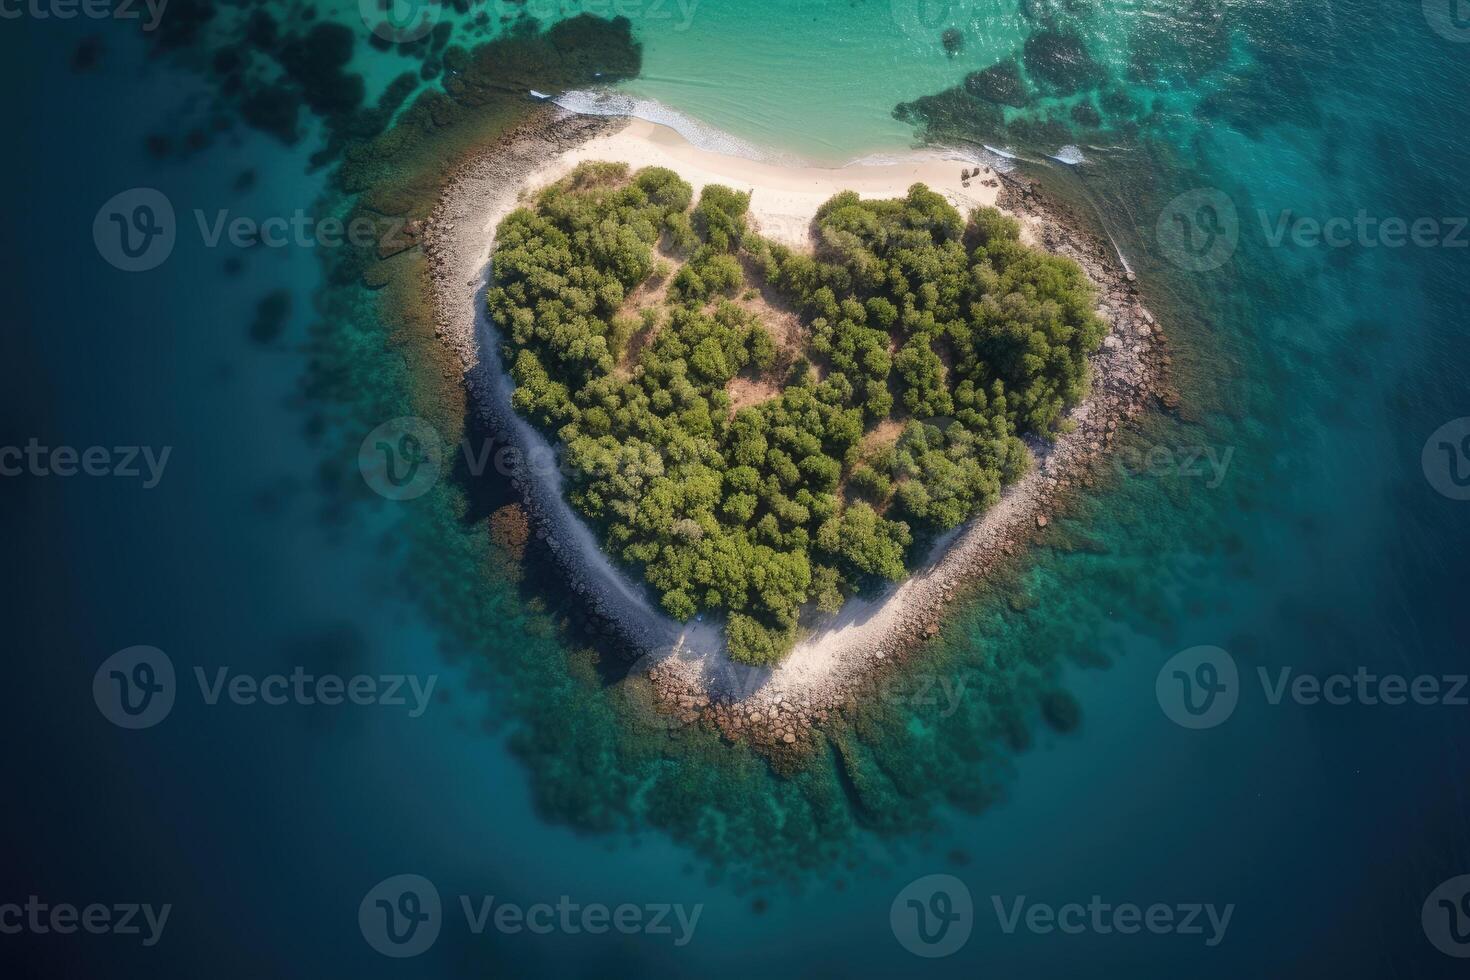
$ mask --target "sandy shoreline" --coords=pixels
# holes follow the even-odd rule
[[[487,423],[525,454],[546,451],[546,440],[510,409],[511,381],[499,364],[498,339],[485,311],[484,294],[495,227],[506,214],[586,159],[669,167],[699,190],[713,181],[751,192],[752,222],[766,235],[792,245],[807,245],[806,231],[817,207],[839,190],[852,189],[865,197],[901,197],[915,180],[924,182],[965,213],[974,206],[997,204],[1022,218],[1028,240],[1078,260],[1101,291],[1099,310],[1112,329],[1094,359],[1092,395],[1069,414],[1077,428],[1049,446],[1032,445],[1037,464],[1029,475],[1006,489],[996,507],[945,538],[927,563],[876,600],[850,600],[836,616],[827,617],[774,668],[743,668],[724,655],[719,628],[711,623],[676,623],[657,610],[640,583],[612,564],[592,532],[561,495],[561,475],[552,467],[523,467],[513,478],[548,545],[594,609],[647,655],[633,670],[650,676],[659,706],[681,722],[706,721],[733,738],[744,737],[771,751],[800,751],[810,732],[923,639],[938,632],[941,608],[1047,522],[1045,507],[1111,439],[1120,422],[1138,413],[1153,393],[1159,337],[1151,316],[1138,304],[1129,276],[1101,244],[1054,221],[1034,194],[988,172],[961,186],[961,163],[919,153],[879,165],[835,169],[784,167],[698,149],[671,130],[645,121],[575,116],[548,107],[469,164],[447,184],[422,239],[431,262],[439,332],[462,360],[474,405]]]
[[[646,166],[663,166],[675,171],[692,186],[696,201],[706,184],[717,183],[751,193],[750,210],[754,225],[765,236],[795,248],[810,246],[808,227],[818,207],[841,190],[853,190],[864,198],[902,196],[913,183],[922,182],[943,193],[962,214],[977,206],[994,205],[999,186],[985,186],[978,178],[962,188],[958,175],[961,165],[926,154],[913,154],[897,163],[829,168],[783,166],[710,151],[692,145],[672,129],[640,119],[631,119],[621,126],[567,152],[530,175],[525,188],[533,194],[562,176],[580,162],[592,160],[627,162],[633,171]]]

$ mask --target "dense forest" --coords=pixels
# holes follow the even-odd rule
[[[1088,358],[1106,333],[1091,286],[1076,264],[1022,244],[1016,221],[990,208],[963,217],[940,195],[917,183],[903,199],[864,201],[849,191],[831,198],[816,214],[810,255],[766,240],[750,228],[747,195],[711,184],[694,203],[691,187],[670,170],[589,162],[506,218],[499,227],[488,303],[504,339],[502,354],[515,382],[514,406],[565,449],[570,500],[602,532],[608,552],[642,573],[670,615],[683,620],[705,611],[724,615],[730,653],[746,663],[775,662],[794,644],[803,612],[836,610],[854,591],[903,577],[924,540],[985,510],[1032,462],[1020,435],[1052,436],[1088,386]]]

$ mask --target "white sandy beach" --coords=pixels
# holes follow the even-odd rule
[[[704,186],[714,183],[751,193],[750,214],[761,234],[795,248],[810,247],[809,226],[819,206],[842,190],[854,190],[863,198],[902,197],[918,181],[943,194],[964,215],[977,206],[994,206],[999,188],[983,186],[982,179],[994,180],[993,174],[971,180],[962,187],[961,168],[974,168],[959,159],[946,159],[934,150],[892,155],[892,163],[829,168],[785,166],[728,155],[696,147],[673,129],[640,119],[631,119],[621,128],[566,151],[527,176],[517,200],[523,202],[585,161],[625,162],[635,171],[648,165],[671,169],[692,186],[696,201]],[[493,241],[493,229],[510,209],[495,208],[487,217],[486,261]]]
[[[756,670],[732,664],[724,653],[720,628],[712,622],[676,623],[657,610],[641,585],[612,563],[562,495],[559,472],[526,470],[522,486],[553,547],[595,606],[658,663],[652,673],[688,706],[735,702],[742,717],[782,721],[771,730],[778,741],[839,704],[852,684],[937,627],[938,610],[1001,551],[1009,555],[1011,536],[1032,530],[1060,466],[1108,438],[1099,397],[1111,377],[1140,384],[1149,326],[1104,303],[1099,310],[1128,335],[1128,343],[1111,342],[1094,360],[1094,395],[1072,412],[1076,431],[1039,450],[1037,468],[1006,491],[997,507],[949,536],[926,566],[876,600],[850,600],[841,612],[816,628],[776,668]],[[551,121],[539,134],[508,143],[466,169],[448,187],[430,223],[429,250],[436,263],[441,329],[464,360],[472,390],[523,451],[545,447],[545,439],[510,409],[511,383],[495,354],[499,339],[485,312],[483,296],[496,227],[509,212],[586,160],[669,167],[699,191],[712,182],[751,192],[751,217],[763,234],[796,247],[809,247],[809,225],[818,207],[838,191],[854,190],[864,197],[900,197],[917,181],[941,193],[964,213],[977,206],[995,204],[999,189],[983,185],[995,176],[988,172],[962,185],[960,172],[968,163],[929,151],[893,155],[882,163],[833,169],[775,165],[693,147],[672,129],[641,120],[611,123],[572,117]]]

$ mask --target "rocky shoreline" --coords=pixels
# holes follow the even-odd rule
[[[989,573],[1023,554],[1026,544],[1050,523],[1065,494],[1085,485],[1094,462],[1151,402],[1171,400],[1159,384],[1166,360],[1161,329],[1139,300],[1135,281],[1106,243],[1077,228],[1030,184],[1009,174],[1004,176],[999,206],[1022,220],[1030,242],[1076,260],[1099,289],[1099,311],[1111,329],[1093,360],[1090,396],[1068,414],[1075,427],[1049,445],[1032,444],[1037,466],[1026,477],[1005,489],[997,506],[941,541],[928,562],[877,600],[851,599],[841,612],[816,624],[811,635],[775,668],[752,668],[730,662],[712,625],[673,623],[604,554],[588,526],[573,512],[561,493],[561,473],[552,465],[514,467],[511,477],[541,537],[598,617],[644,655],[631,667],[630,678],[645,678],[657,725],[709,725],[729,740],[745,740],[778,762],[802,755],[815,743],[813,732],[877,690],[883,679],[938,633],[946,609]],[[511,385],[494,351],[494,330],[484,313],[484,282],[494,224],[516,204],[520,188],[562,154],[623,125],[622,120],[571,115],[548,105],[464,166],[444,186],[437,206],[421,233],[436,307],[436,330],[461,360],[474,408],[485,425],[519,450],[524,462],[548,455],[545,440],[510,408]]]

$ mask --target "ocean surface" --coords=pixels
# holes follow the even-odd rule
[[[322,146],[351,128],[335,99],[373,104],[406,69],[429,91],[457,73],[443,46],[375,45],[357,6],[173,2],[150,32],[131,19],[42,16],[44,4],[0,25],[9,130],[2,230],[7,289],[0,447],[104,447],[170,452],[158,476],[0,476],[7,557],[6,859],[0,863],[0,902],[170,904],[161,938],[0,930],[4,976],[496,976],[1433,977],[1463,975],[1470,912],[1425,899],[1470,868],[1470,707],[1447,696],[1467,667],[1465,568],[1470,521],[1470,365],[1466,350],[1470,28],[1450,2],[1341,3],[841,0],[487,4],[430,10],[450,46],[504,37],[524,10],[548,23],[582,13],[628,15],[642,64],[611,96],[709,146],[837,164],[926,144],[1014,168],[1112,239],[1169,339],[1171,402],[1155,410],[1006,585],[976,598],[911,673],[957,700],[899,696],[872,711],[812,772],[781,777],[744,749],[685,734],[627,733],[615,663],[579,633],[541,572],[519,581],[498,562],[480,511],[508,500],[504,490],[449,480],[416,502],[369,494],[354,460],[372,425],[421,411],[422,384],[369,291],[336,279],[316,235],[234,245],[219,219],[306,218],[345,207]],[[240,673],[433,676],[424,706],[210,703],[194,678]],[[701,909],[692,930],[471,929],[459,898]],[[220,61],[261,40],[260,12],[291,32],[335,22],[351,29],[294,57],[295,141],[283,140],[281,99],[242,100]],[[93,677],[112,654],[141,644],[165,652],[179,677],[173,710],[158,725],[128,731],[100,710]],[[443,905],[437,942],[411,960],[380,955],[369,936],[378,883],[406,873],[432,881]],[[159,190],[176,214],[173,251],[157,267],[135,273],[110,245],[105,202],[139,187]],[[1230,908],[1228,925],[1190,929],[1049,928],[1011,910],[1072,904]],[[1334,703],[1272,692],[1287,675],[1436,678],[1435,703],[1384,704],[1368,681]],[[1172,657],[1199,647],[1237,671],[1225,710],[1180,708],[1175,683],[1220,680]],[[532,72],[506,57],[503,92],[526,100]]]

